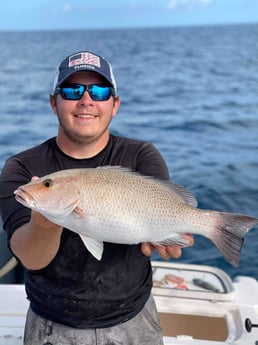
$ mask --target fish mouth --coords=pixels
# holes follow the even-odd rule
[[[27,192],[23,189],[22,188],[18,188],[14,193],[15,195],[15,199],[19,202],[25,206],[30,206],[28,207],[35,208],[36,206],[36,202],[34,198]]]
[[[80,200],[80,198],[79,197],[68,205],[63,209],[61,211],[57,209],[51,209],[51,213],[47,208],[39,207],[38,201],[34,199],[32,195],[26,191],[21,187],[20,187],[14,192],[15,196],[15,199],[20,203],[26,207],[36,210],[39,212],[43,213],[44,211],[44,215],[49,214],[57,216],[66,216],[73,212],[74,210],[77,206]]]

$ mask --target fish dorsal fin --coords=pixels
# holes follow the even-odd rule
[[[192,192],[182,186],[172,182],[171,181],[161,180],[154,177],[142,175],[141,173],[133,171],[131,168],[118,166],[103,166],[101,167],[96,168],[99,169],[106,169],[110,170],[111,169],[123,172],[124,173],[133,174],[138,175],[147,179],[150,179],[157,183],[159,183],[165,186],[169,189],[173,191],[181,200],[187,204],[192,207],[197,207],[197,201],[195,197],[192,193]]]
[[[84,244],[88,250],[97,260],[101,260],[103,252],[103,242],[96,240],[86,235],[79,233],[80,236]]]
[[[195,197],[192,193],[191,191],[180,185],[174,183],[170,181],[162,181],[161,183],[165,184],[165,185],[180,197],[181,200],[187,204],[192,207],[197,207],[198,203]]]

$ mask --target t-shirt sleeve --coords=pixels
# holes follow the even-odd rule
[[[136,170],[140,173],[147,176],[152,176],[159,179],[168,180],[169,178],[169,173],[168,168],[164,159],[161,154],[153,144],[146,142],[142,145],[142,146],[138,153],[136,157]]]
[[[3,227],[7,232],[8,238],[10,241],[10,237],[17,228],[26,223],[29,222],[31,214],[31,210],[25,207],[16,201],[15,197],[14,192],[19,186],[27,183],[31,180],[31,176],[28,172],[24,167],[22,163],[19,159],[11,158],[6,161],[5,167],[4,166],[0,176],[0,213],[3,223]]]

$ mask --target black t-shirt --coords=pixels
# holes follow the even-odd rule
[[[56,322],[79,328],[100,328],[113,326],[134,317],[143,307],[149,296],[152,286],[152,275],[150,261],[141,251],[141,245],[128,245],[105,243],[102,260],[98,261],[88,252],[78,234],[64,228],[59,249],[55,257],[49,265],[40,270],[25,270],[25,287],[32,309],[41,316]],[[111,135],[107,146],[97,155],[88,159],[75,159],[65,155],[58,147],[54,137],[38,146],[18,154],[8,159],[0,176],[0,211],[4,228],[7,232],[9,240],[16,229],[30,220],[31,210],[25,207],[16,201],[13,192],[21,185],[29,182],[32,176],[43,176],[58,170],[65,169],[95,167],[108,165],[128,167],[145,175],[152,176],[162,179],[169,179],[168,170],[163,158],[152,144],[142,141],[124,138]]]

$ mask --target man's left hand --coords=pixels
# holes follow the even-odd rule
[[[149,257],[152,256],[153,253],[155,249],[157,250],[159,254],[162,259],[167,260],[171,258],[175,258],[175,259],[180,257],[182,253],[182,248],[178,246],[167,245],[165,246],[155,246],[151,243],[142,243],[141,249],[142,249],[143,254]],[[193,246],[194,242],[194,237],[190,234],[184,235],[188,240],[189,242],[189,246]]]

